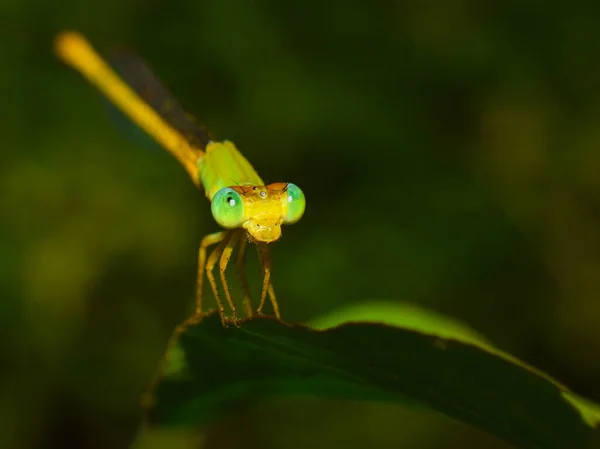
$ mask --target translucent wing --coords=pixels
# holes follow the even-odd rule
[[[103,104],[111,120],[114,124],[120,134],[125,138],[143,148],[158,151],[164,151],[156,141],[137,125],[125,114],[110,101],[99,93],[100,100]]]
[[[65,31],[57,36],[54,42],[54,50],[60,59],[78,71],[108,99],[136,124],[179,161],[196,185],[201,185],[198,173],[198,162],[203,155],[206,145],[212,137],[188,115],[161,84],[148,67],[137,57],[130,53],[115,57],[115,65],[120,66],[121,76],[96,52],[83,35],[73,31]]]
[[[134,52],[126,50],[121,50],[114,53],[109,60],[110,65],[133,90],[168,123],[183,136],[192,146],[204,150],[207,144],[214,137],[196,119],[185,111],[171,93],[165,87],[145,62]]]

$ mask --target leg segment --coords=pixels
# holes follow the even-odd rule
[[[279,310],[273,289],[270,283],[271,271],[271,264],[270,251],[268,248],[267,244],[258,244],[257,247],[260,259],[260,262],[263,273],[263,283],[260,302],[256,313],[260,316],[268,293],[276,316],[279,319]]]
[[[219,261],[219,266],[220,276],[225,296],[228,303],[232,311],[232,320],[236,325],[237,319],[236,309],[232,299],[228,283],[226,277],[226,269],[232,254],[233,250],[235,246],[239,240],[240,234],[239,232],[234,232],[228,240],[226,245],[221,254]]]
[[[278,305],[272,283],[270,283],[268,289],[268,293],[274,312],[277,319],[280,319],[280,313]]]
[[[206,260],[207,248],[222,241],[225,237],[227,233],[226,231],[222,231],[207,235],[202,239],[199,250],[198,261],[197,287],[196,290],[196,308],[194,317],[199,317],[202,313],[202,304],[203,282],[206,265]]]
[[[246,276],[245,265],[245,260],[247,245],[247,239],[243,233],[240,237],[240,243],[236,261],[236,265],[238,277],[241,284],[242,289],[243,293],[243,303],[245,311],[247,317],[251,317],[253,313],[247,280]]]
[[[214,267],[230,241],[232,233],[226,231],[224,236],[221,240],[217,247],[213,250],[208,258],[205,268],[206,275],[211,287],[216,300],[218,309],[223,325],[226,325],[226,319],[224,313],[224,308],[220,300],[217,283],[214,275],[212,271]]]

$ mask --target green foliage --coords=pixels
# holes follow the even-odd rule
[[[163,425],[205,425],[223,413],[249,401],[273,395],[314,395],[347,399],[391,402],[424,406],[480,428],[506,441],[528,448],[569,449],[583,447],[592,435],[592,430],[600,421],[597,405],[574,400],[570,391],[549,377],[493,347],[480,336],[461,323],[414,306],[381,302],[351,307],[315,322],[322,328],[349,319],[339,326],[318,330],[302,325],[290,325],[265,317],[248,319],[238,327],[223,327],[217,314],[211,314],[199,323],[188,326],[177,337],[166,357],[162,378],[157,385],[150,417],[153,423]]]

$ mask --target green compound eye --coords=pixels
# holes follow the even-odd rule
[[[229,229],[239,228],[242,224],[244,219],[244,205],[240,194],[234,190],[228,187],[219,190],[213,197],[211,203],[211,211],[214,218],[217,223],[224,228]]]
[[[287,202],[287,214],[284,218],[284,224],[293,224],[300,220],[304,213],[306,204],[305,197],[303,193],[299,187],[292,183],[288,183],[287,188],[287,195],[285,199]]]

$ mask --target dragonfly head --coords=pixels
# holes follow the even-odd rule
[[[278,240],[281,236],[281,224],[292,224],[296,222],[302,217],[305,206],[305,199],[301,190],[292,183],[274,183],[266,186],[234,186],[221,189],[213,197],[211,201],[211,209],[216,222],[227,229],[244,228],[250,239],[255,242],[270,243]]]

